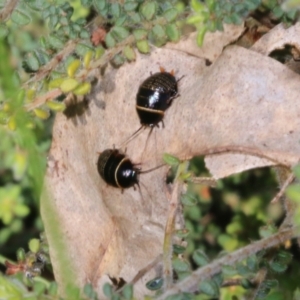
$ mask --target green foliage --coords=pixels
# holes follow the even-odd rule
[[[81,98],[91,91],[91,70],[105,66],[109,62],[118,67],[127,62],[135,61],[137,51],[144,54],[150,53],[153,46],[161,46],[169,42],[178,42],[187,25],[193,25],[197,31],[197,42],[201,46],[207,31],[223,30],[223,24],[240,24],[255,10],[263,14],[270,13],[275,21],[279,19],[288,23],[296,19],[296,12],[299,8],[299,1],[287,1],[281,6],[279,1],[267,0],[220,0],[193,0],[189,3],[177,0],[163,1],[152,0],[142,1],[131,0],[125,1],[89,0],[74,1],[20,0],[17,5],[0,25],[0,137],[0,174],[0,247],[4,246],[9,240],[25,229],[26,243],[29,239],[29,252],[25,252],[24,248],[15,249],[17,260],[15,264],[6,263],[7,268],[16,275],[12,278],[0,276],[0,298],[23,299],[40,299],[46,294],[48,299],[57,299],[57,283],[44,281],[37,277],[44,266],[49,264],[48,246],[45,239],[33,239],[25,223],[32,215],[32,210],[38,211],[38,203],[46,161],[46,153],[50,145],[51,125],[51,116],[56,112],[64,111],[67,105],[63,100],[70,94]],[[223,250],[231,251],[248,244],[250,240],[271,236],[278,230],[272,223],[278,223],[279,217],[266,214],[266,206],[274,189],[272,175],[268,171],[256,170],[251,175],[243,174],[220,182],[216,190],[192,183],[192,174],[207,176],[203,170],[203,163],[196,159],[187,171],[187,163],[167,153],[163,160],[173,168],[173,179],[189,183],[187,191],[181,198],[186,220],[186,228],[176,232],[176,239],[185,241],[188,245],[174,244],[172,260],[176,281],[180,281],[191,273],[193,269],[207,265]],[[280,297],[276,288],[285,284],[285,290],[295,290],[298,283],[286,283],[281,275],[290,272],[296,274],[295,268],[290,271],[293,255],[287,250],[279,249],[253,255],[234,265],[223,265],[221,273],[208,280],[199,282],[199,289],[204,297],[219,297],[223,295],[244,295],[246,290],[254,290],[256,273],[267,269],[267,277],[261,282],[256,299]],[[69,299],[98,299],[91,285],[87,284],[82,292],[74,285],[70,274],[70,286],[66,289]],[[126,284],[118,293],[112,285],[106,284],[103,288],[104,294],[111,299],[133,299],[133,287]],[[225,279],[240,279],[236,293],[221,287]],[[295,203],[299,203],[300,195],[299,185],[293,184],[286,193]],[[157,277],[147,283],[148,290],[159,291],[163,288],[163,278]],[[187,293],[181,293],[169,299],[194,299],[194,295]],[[34,215],[35,231],[41,231],[39,216]],[[295,214],[295,223],[299,225],[300,211],[297,207]],[[237,189],[242,181],[247,183],[242,192]],[[93,38],[98,29],[102,29],[103,36]],[[35,103],[41,95],[46,101]],[[300,180],[300,171],[295,169],[296,176]],[[0,1],[0,8],[4,8],[4,1]],[[267,185],[262,188],[260,181]],[[25,276],[18,276],[19,271]],[[1,262],[6,260],[2,255]],[[56,89],[60,92],[52,94]]]

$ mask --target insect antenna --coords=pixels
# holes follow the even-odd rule
[[[141,125],[134,133],[119,146],[119,148],[121,148],[128,144],[128,143],[140,134],[146,127],[143,125]]]

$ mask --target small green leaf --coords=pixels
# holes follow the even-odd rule
[[[111,298],[113,294],[112,287],[110,284],[106,283],[103,285],[103,292],[106,297]]]
[[[37,108],[35,109],[34,110],[34,114],[39,118],[43,120],[48,119],[50,115],[49,111],[47,110],[42,109],[38,108]]]
[[[76,52],[79,56],[83,56],[89,51],[93,51],[93,49],[87,45],[85,44],[80,43],[80,45],[79,43],[76,47]]]
[[[138,5],[138,3],[134,1],[127,1],[129,2],[125,2],[124,5],[124,10],[128,12],[130,11],[134,11],[137,7]]]
[[[194,251],[193,256],[192,255],[193,260],[197,265],[201,267],[202,266],[204,266],[208,264],[209,262],[209,258],[207,256],[202,250],[198,249],[199,250]]]
[[[56,296],[58,291],[58,284],[55,282],[51,282],[48,288],[48,294],[51,296]]]
[[[0,38],[2,38],[6,37],[9,31],[8,30],[7,26],[5,24],[1,24],[0,27]]]
[[[40,66],[39,61],[37,55],[33,52],[29,53],[26,56],[23,66],[27,72],[29,71],[31,72],[36,71],[38,70]]]
[[[129,36],[129,31],[124,27],[114,26],[111,31],[111,32],[115,38],[119,40],[120,41],[124,40],[125,39]]]
[[[203,43],[204,37],[207,30],[208,29],[204,26],[202,26],[199,30],[197,36],[197,43],[199,47],[201,47]]]
[[[178,230],[175,232],[176,234],[179,238],[186,238],[189,234],[191,232],[187,229],[180,229],[182,230]]]
[[[93,288],[92,284],[88,283],[87,285],[86,283],[83,289],[84,294],[88,297],[91,298],[93,297],[95,292]]]
[[[153,35],[154,34],[157,38],[161,38],[165,36],[165,30],[161,25],[157,24],[152,28]]]
[[[149,44],[147,40],[139,40],[141,41],[137,41],[136,45],[139,51],[142,53],[146,54],[150,52],[150,48]]]
[[[198,15],[197,13],[197,15],[193,15],[188,17],[186,21],[187,24],[196,24],[200,23],[204,21],[203,19],[204,19],[202,15]]]
[[[184,253],[186,249],[187,248],[181,245],[175,244],[173,246],[173,250],[174,254],[178,254],[176,255]]]
[[[11,20],[15,23],[19,25],[26,25],[30,23],[31,21],[31,20],[30,16],[25,13],[26,12],[19,10],[21,9],[15,8],[17,9],[14,9],[11,15]]]
[[[67,73],[69,77],[74,77],[75,74],[79,68],[81,64],[81,61],[78,59],[73,60],[68,66],[67,69]]]
[[[58,24],[59,18],[58,20],[58,15],[50,15],[49,24],[48,22],[50,29],[54,30],[55,26]]]
[[[113,48],[115,46],[116,42],[112,34],[112,32],[108,32],[105,37],[105,43],[108,48]]]
[[[229,277],[236,275],[237,273],[237,271],[235,267],[231,265],[223,265],[222,268],[222,272],[224,276],[231,276]]]
[[[112,64],[116,67],[118,67],[122,65],[125,61],[125,60],[124,56],[123,56],[119,54],[115,55],[111,61]]]
[[[259,230],[259,234],[261,238],[266,238],[271,236],[277,232],[277,228],[272,224],[268,224],[268,225],[260,227]]]
[[[40,243],[39,239],[34,238],[30,240],[29,243],[29,250],[34,253],[37,253],[39,251],[40,247]]]
[[[63,48],[64,46],[64,42],[60,39],[53,35],[49,35],[51,36],[48,36],[48,42],[50,46],[54,49],[59,50]]]
[[[157,7],[157,3],[154,1],[149,1],[145,2],[141,5],[140,10],[141,14],[143,15],[145,19],[149,21],[154,18],[154,17],[156,13]]]
[[[24,262],[26,257],[26,254],[24,249],[23,248],[19,248],[17,251],[16,255],[17,257],[17,261],[20,262]]]
[[[94,51],[88,51],[85,55],[83,61],[83,63],[85,68],[88,69],[94,53],[92,52]]]
[[[197,12],[202,12],[202,11],[207,9],[205,5],[203,5],[205,4],[197,0],[192,0],[191,2],[191,6],[194,11]]]
[[[85,95],[89,93],[91,89],[91,84],[89,82],[86,82],[82,83],[73,90],[73,93],[76,95]]]
[[[116,26],[121,26],[126,22],[127,18],[127,16],[125,15],[120,17],[116,20],[115,25]]]
[[[62,91],[62,92],[67,93],[73,91],[78,85],[79,87],[79,82],[76,80],[72,78],[68,78],[66,79],[62,82],[62,83],[60,87]]]
[[[180,160],[176,157],[167,153],[165,153],[164,152],[163,157],[164,162],[171,166],[176,166],[180,164]]]
[[[95,51],[95,59],[99,59],[101,56],[102,58],[102,56],[105,52],[105,50],[102,46],[98,46],[96,50]]]
[[[151,280],[146,283],[146,286],[148,289],[153,291],[158,290],[163,286],[163,278],[161,277],[157,277]]]
[[[133,287],[134,286],[127,284],[123,287],[122,292],[122,294],[125,300],[129,300],[133,299]]]
[[[176,8],[171,8],[167,10],[166,10],[163,15],[166,20],[170,23],[176,20],[177,16],[178,16],[178,12]]]
[[[117,19],[120,15],[121,10],[120,5],[119,3],[115,2],[116,3],[112,2],[110,6],[110,12],[115,19]]]
[[[58,88],[60,87],[62,83],[65,79],[66,78],[58,78],[51,80],[48,85],[49,90],[51,89]]]
[[[248,257],[246,263],[247,261],[247,266],[252,272],[256,272],[257,270],[258,263],[256,255],[252,255]]]
[[[52,100],[48,101],[47,100],[46,104],[50,109],[57,112],[60,111],[64,111],[66,107],[66,105],[64,103],[56,101],[50,101]]]
[[[16,204],[14,208],[14,214],[19,217],[24,217],[28,215],[30,211],[29,209],[26,205],[19,203],[21,204]]]
[[[130,61],[134,61],[136,59],[136,55],[134,49],[130,46],[127,45],[123,50],[123,53],[127,60]]]
[[[199,287],[200,291],[201,291],[207,295],[213,297],[217,298],[219,295],[219,288],[217,284],[212,280],[207,280],[200,282]]]
[[[178,42],[180,38],[180,33],[176,25],[174,24],[168,24],[166,27],[166,33],[169,39],[174,42]]]
[[[242,263],[238,263],[236,266],[237,271],[239,275],[243,276],[247,276],[253,273],[251,271],[244,263],[240,262]]]
[[[106,4],[107,6],[106,0],[94,0],[93,3],[93,4],[95,8],[98,12],[102,12],[106,7]]]
[[[187,262],[183,260],[178,258],[174,258],[172,261],[172,264],[175,271],[180,272],[185,272],[190,271],[190,267],[188,263]]]
[[[146,30],[142,29],[137,29],[133,31],[133,34],[136,40],[142,40],[146,39],[148,32]]]
[[[197,198],[193,195],[189,193],[185,194],[184,193],[181,197],[181,202],[183,205],[191,207],[192,206],[196,205],[198,201],[197,202]]]

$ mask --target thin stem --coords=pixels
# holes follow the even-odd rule
[[[281,244],[288,240],[299,236],[299,228],[295,227],[290,228],[286,228],[275,234],[271,236],[253,243],[247,246],[233,252],[221,258],[216,260],[209,264],[195,271],[188,277],[181,281],[158,297],[157,300],[161,300],[165,299],[169,296],[179,293],[183,292],[187,292],[191,293],[197,291],[198,289],[199,282],[212,277],[214,275],[220,273],[223,265],[232,265],[264,249],[267,249]]]
[[[3,8],[0,12],[0,21],[5,21],[12,13],[17,5],[19,1],[20,0],[7,0],[4,7]]]

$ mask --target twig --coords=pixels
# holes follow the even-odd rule
[[[216,187],[217,185],[217,180],[211,177],[193,177],[188,180],[195,184],[200,184],[205,185],[211,187]]]
[[[32,102],[25,105],[25,109],[28,111],[30,111],[40,106],[46,102],[47,100],[55,98],[61,95],[62,93],[62,92],[59,88],[51,90],[45,94],[42,95],[38,97]]]
[[[163,249],[163,265],[164,285],[164,289],[170,288],[173,284],[172,258],[173,247],[172,244],[172,239],[174,232],[175,228],[175,224],[176,214],[178,207],[178,192],[182,183],[176,180],[174,184],[170,202],[169,204],[169,208],[165,230],[165,233]]]
[[[7,0],[4,7],[3,8],[0,12],[0,21],[4,21],[10,16],[17,5],[19,1],[20,0]]]
[[[282,155],[282,152],[277,152],[273,151],[270,153],[274,156],[264,153],[266,152],[257,148],[248,147],[244,146],[228,145],[229,146],[213,147],[201,150],[197,155],[201,156],[210,155],[220,154],[228,152],[234,152],[238,153],[251,155],[256,156],[267,159],[277,164],[278,165],[282,165],[290,168],[291,164],[287,162],[283,162],[273,157]],[[295,156],[295,161],[299,161],[299,156]]]
[[[255,277],[255,278],[252,282],[254,283],[256,287],[249,297],[247,298],[253,300],[257,299],[257,296],[262,284],[264,281],[268,273],[266,268],[261,268],[263,269],[260,269]]]
[[[270,203],[274,204],[275,203],[279,201],[279,200],[283,195],[287,187],[292,183],[295,178],[295,176],[292,172],[281,186],[281,188],[274,198],[272,199]]]
[[[221,272],[222,265],[232,265],[244,259],[249,256],[258,252],[264,249],[270,248],[283,243],[288,240],[297,237],[299,234],[299,228],[295,227],[290,228],[286,228],[275,234],[271,236],[251,244],[212,262],[209,264],[195,271],[188,277],[178,283],[158,297],[157,300],[161,300],[165,299],[169,296],[182,292],[187,292],[191,293],[197,291],[198,289],[199,282],[209,278],[216,274]]]
[[[78,44],[78,40],[71,40],[66,44],[65,48],[55,55],[47,64],[40,68],[36,74],[36,75],[31,78],[25,83],[23,87],[27,87],[30,83],[35,82],[41,81],[44,78],[49,75],[51,71],[55,69],[60,62],[62,61],[75,50],[76,45]]]

